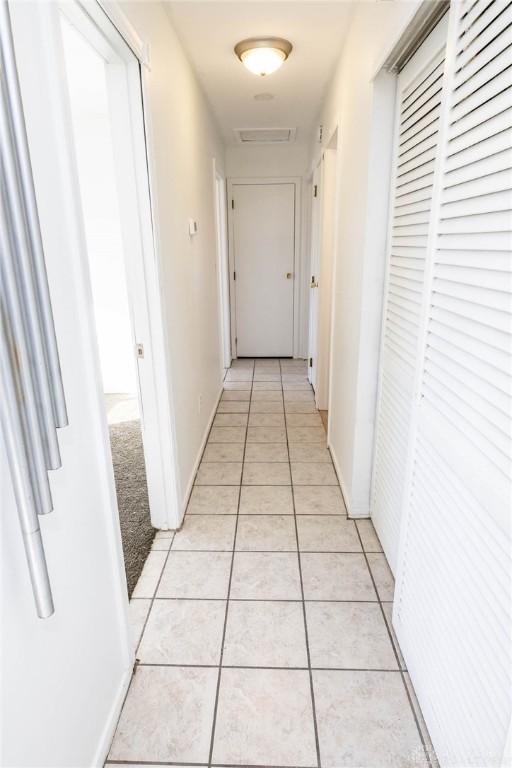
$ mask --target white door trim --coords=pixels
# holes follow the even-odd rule
[[[232,357],[236,359],[236,305],[234,275],[234,238],[233,227],[234,221],[232,205],[234,186],[246,185],[293,184],[295,189],[294,244],[294,288],[293,311],[293,358],[300,357],[300,320],[303,310],[303,303],[301,287],[305,278],[305,266],[302,262],[300,245],[301,241],[302,181],[301,177],[273,177],[269,178],[261,177],[242,178],[233,177],[227,180],[228,220],[228,236],[230,305],[231,313],[231,341]]]
[[[97,0],[100,7],[123,38],[134,54],[144,66],[150,69],[150,48],[149,43],[142,39],[130,22],[122,8],[122,3],[112,0]],[[90,4],[90,0],[77,0],[87,9]]]
[[[93,45],[102,37],[125,65],[126,81],[120,83],[126,90],[129,111],[128,120],[131,130],[126,133],[127,148],[133,156],[132,171],[137,197],[134,213],[134,225],[137,231],[139,247],[126,251],[126,264],[128,290],[132,321],[137,317],[136,342],[144,344],[144,358],[138,361],[139,391],[143,416],[143,437],[151,521],[154,528],[175,529],[180,525],[178,475],[177,471],[175,431],[170,406],[172,389],[167,363],[164,310],[161,294],[161,271],[157,248],[158,239],[154,235],[156,225],[152,217],[143,108],[140,87],[144,88],[145,69],[140,70],[129,44],[120,34],[95,0],[75,0],[75,2],[62,2],[59,9],[73,25],[81,31]],[[101,389],[101,373],[97,369],[97,386]],[[86,264],[83,270],[88,273]]]
[[[322,236],[322,200],[323,154],[322,154],[313,172],[312,185],[311,232],[309,247],[310,251],[308,282],[310,294],[309,306],[308,343],[308,378],[313,388],[316,388],[317,371],[318,323],[318,285]],[[311,283],[314,276],[315,284]]]
[[[217,161],[213,157],[214,212],[216,236],[219,312],[220,357],[222,365],[222,379],[226,370],[231,364],[231,330],[229,272],[230,274],[228,251],[226,179],[219,171]]]

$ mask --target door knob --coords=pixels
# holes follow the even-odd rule
[[[291,279],[293,275],[293,273],[289,272],[286,273],[286,278],[289,279]]]
[[[311,279],[310,287],[313,288],[317,288],[319,284],[318,285],[318,281],[315,280],[314,275]]]

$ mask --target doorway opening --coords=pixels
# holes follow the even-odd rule
[[[232,357],[231,344],[230,292],[229,279],[229,268],[227,234],[226,180],[218,172],[214,159],[214,184],[215,216],[217,244],[217,266],[219,301],[219,324],[220,346],[220,356],[222,367],[222,380],[225,375],[231,364]]]
[[[313,196],[311,242],[310,320],[309,350],[309,380],[315,392],[316,405],[321,415],[324,426],[328,432],[328,415],[330,392],[330,368],[332,321],[332,299],[335,258],[336,191],[337,177],[337,146],[338,130],[335,129],[313,177]]]
[[[143,344],[137,345],[132,292],[127,278],[126,227],[127,207],[120,192],[120,185],[128,183],[123,167],[123,158],[116,145],[116,129],[109,78],[109,60],[119,66],[112,50],[106,50],[106,41],[93,38],[93,42],[63,16],[61,20],[61,30],[84,233],[87,255],[86,266],[88,273],[106,418],[108,425],[128,590],[131,595],[151,547],[155,532],[151,524],[150,507],[143,440],[143,399],[140,385],[137,353],[144,355]]]

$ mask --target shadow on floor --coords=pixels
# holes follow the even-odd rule
[[[155,532],[151,525],[140,420],[133,420],[109,424],[111,446],[121,530],[122,542],[129,597],[131,596],[151,547]]]

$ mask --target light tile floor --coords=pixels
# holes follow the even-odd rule
[[[130,605],[138,662],[107,761],[123,765],[292,766],[335,768],[400,768],[438,765],[391,624],[394,581],[370,520],[348,520],[303,360],[238,360],[229,371],[181,531],[158,533]]]

